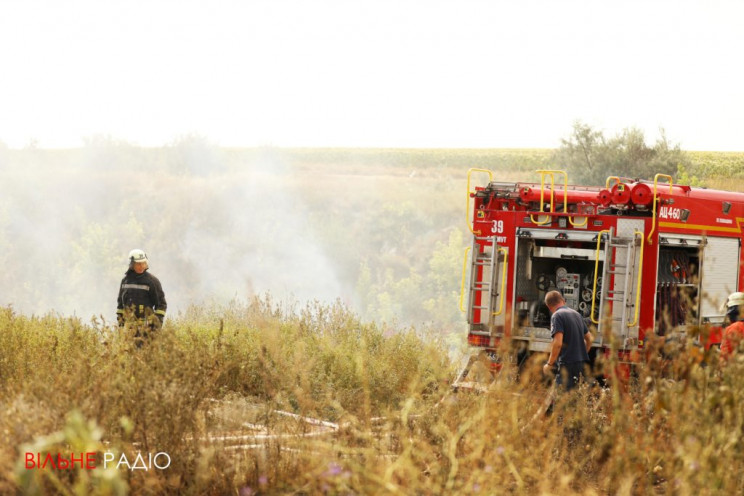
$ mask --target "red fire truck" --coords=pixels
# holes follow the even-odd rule
[[[561,291],[568,306],[582,313],[593,332],[595,353],[616,349],[624,362],[639,361],[648,335],[679,335],[693,329],[705,329],[703,347],[718,344],[725,313],[722,306],[731,292],[744,290],[744,274],[741,245],[744,216],[744,193],[727,192],[674,184],[670,176],[659,174],[651,181],[609,176],[604,187],[569,185],[565,171],[540,170],[540,183],[496,182],[491,171],[471,168],[467,178],[467,222],[472,235],[472,246],[466,249],[460,301],[461,310],[467,313],[469,345],[496,361],[496,352],[506,337],[522,356],[550,350],[550,315],[543,301],[546,292],[553,289]],[[487,186],[474,186],[474,176],[488,177]],[[457,380],[464,381],[469,365],[466,365]]]

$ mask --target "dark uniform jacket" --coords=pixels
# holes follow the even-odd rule
[[[130,268],[121,282],[117,305],[117,317],[121,325],[125,319],[135,317],[139,320],[150,320],[154,314],[161,324],[166,314],[167,305],[160,281],[146,270],[143,274],[138,274]]]

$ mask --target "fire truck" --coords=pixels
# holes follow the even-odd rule
[[[492,171],[472,168],[467,175],[467,220],[473,244],[465,250],[460,306],[467,315],[469,345],[476,350],[455,381],[464,382],[474,356],[488,356],[494,369],[499,367],[499,350],[507,340],[522,359],[535,352],[548,352],[551,346],[550,315],[543,301],[547,291],[559,290],[568,306],[581,313],[595,337],[591,356],[617,352],[622,363],[641,362],[645,344],[651,336],[680,336],[693,330],[706,348],[719,344],[726,311],[722,306],[731,292],[744,290],[744,275],[741,245],[744,216],[744,194],[674,184],[672,177],[658,173],[652,181],[609,176],[604,187],[569,185],[565,170],[539,170],[540,183],[494,182]],[[475,186],[475,176],[488,181],[485,186]]]

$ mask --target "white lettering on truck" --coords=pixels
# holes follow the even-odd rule
[[[494,220],[492,225],[491,232],[493,234],[503,234],[504,224],[503,220]]]
[[[676,208],[665,206],[661,206],[659,213],[659,218],[668,219],[679,220],[681,215],[681,208]]]

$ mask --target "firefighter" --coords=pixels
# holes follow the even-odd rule
[[[152,332],[161,328],[166,314],[167,305],[165,297],[160,281],[152,274],[147,272],[149,268],[147,255],[140,249],[134,249],[129,254],[129,267],[121,282],[117,304],[117,319],[120,327],[128,326],[134,329],[135,343],[139,348]]]
[[[547,293],[545,297],[545,303],[551,314],[551,330],[552,344],[549,357],[543,368],[544,374],[550,374],[556,372],[556,382],[558,386],[563,385],[566,391],[573,389],[585,375],[584,369],[589,362],[588,352],[591,348],[594,339],[583,318],[578,312],[566,306],[565,300],[560,292],[554,290]]]
[[[726,315],[730,325],[724,330],[720,348],[721,354],[721,361],[724,363],[729,360],[738,347],[740,342],[744,339],[744,292],[736,292],[729,295],[726,305],[727,308]]]

